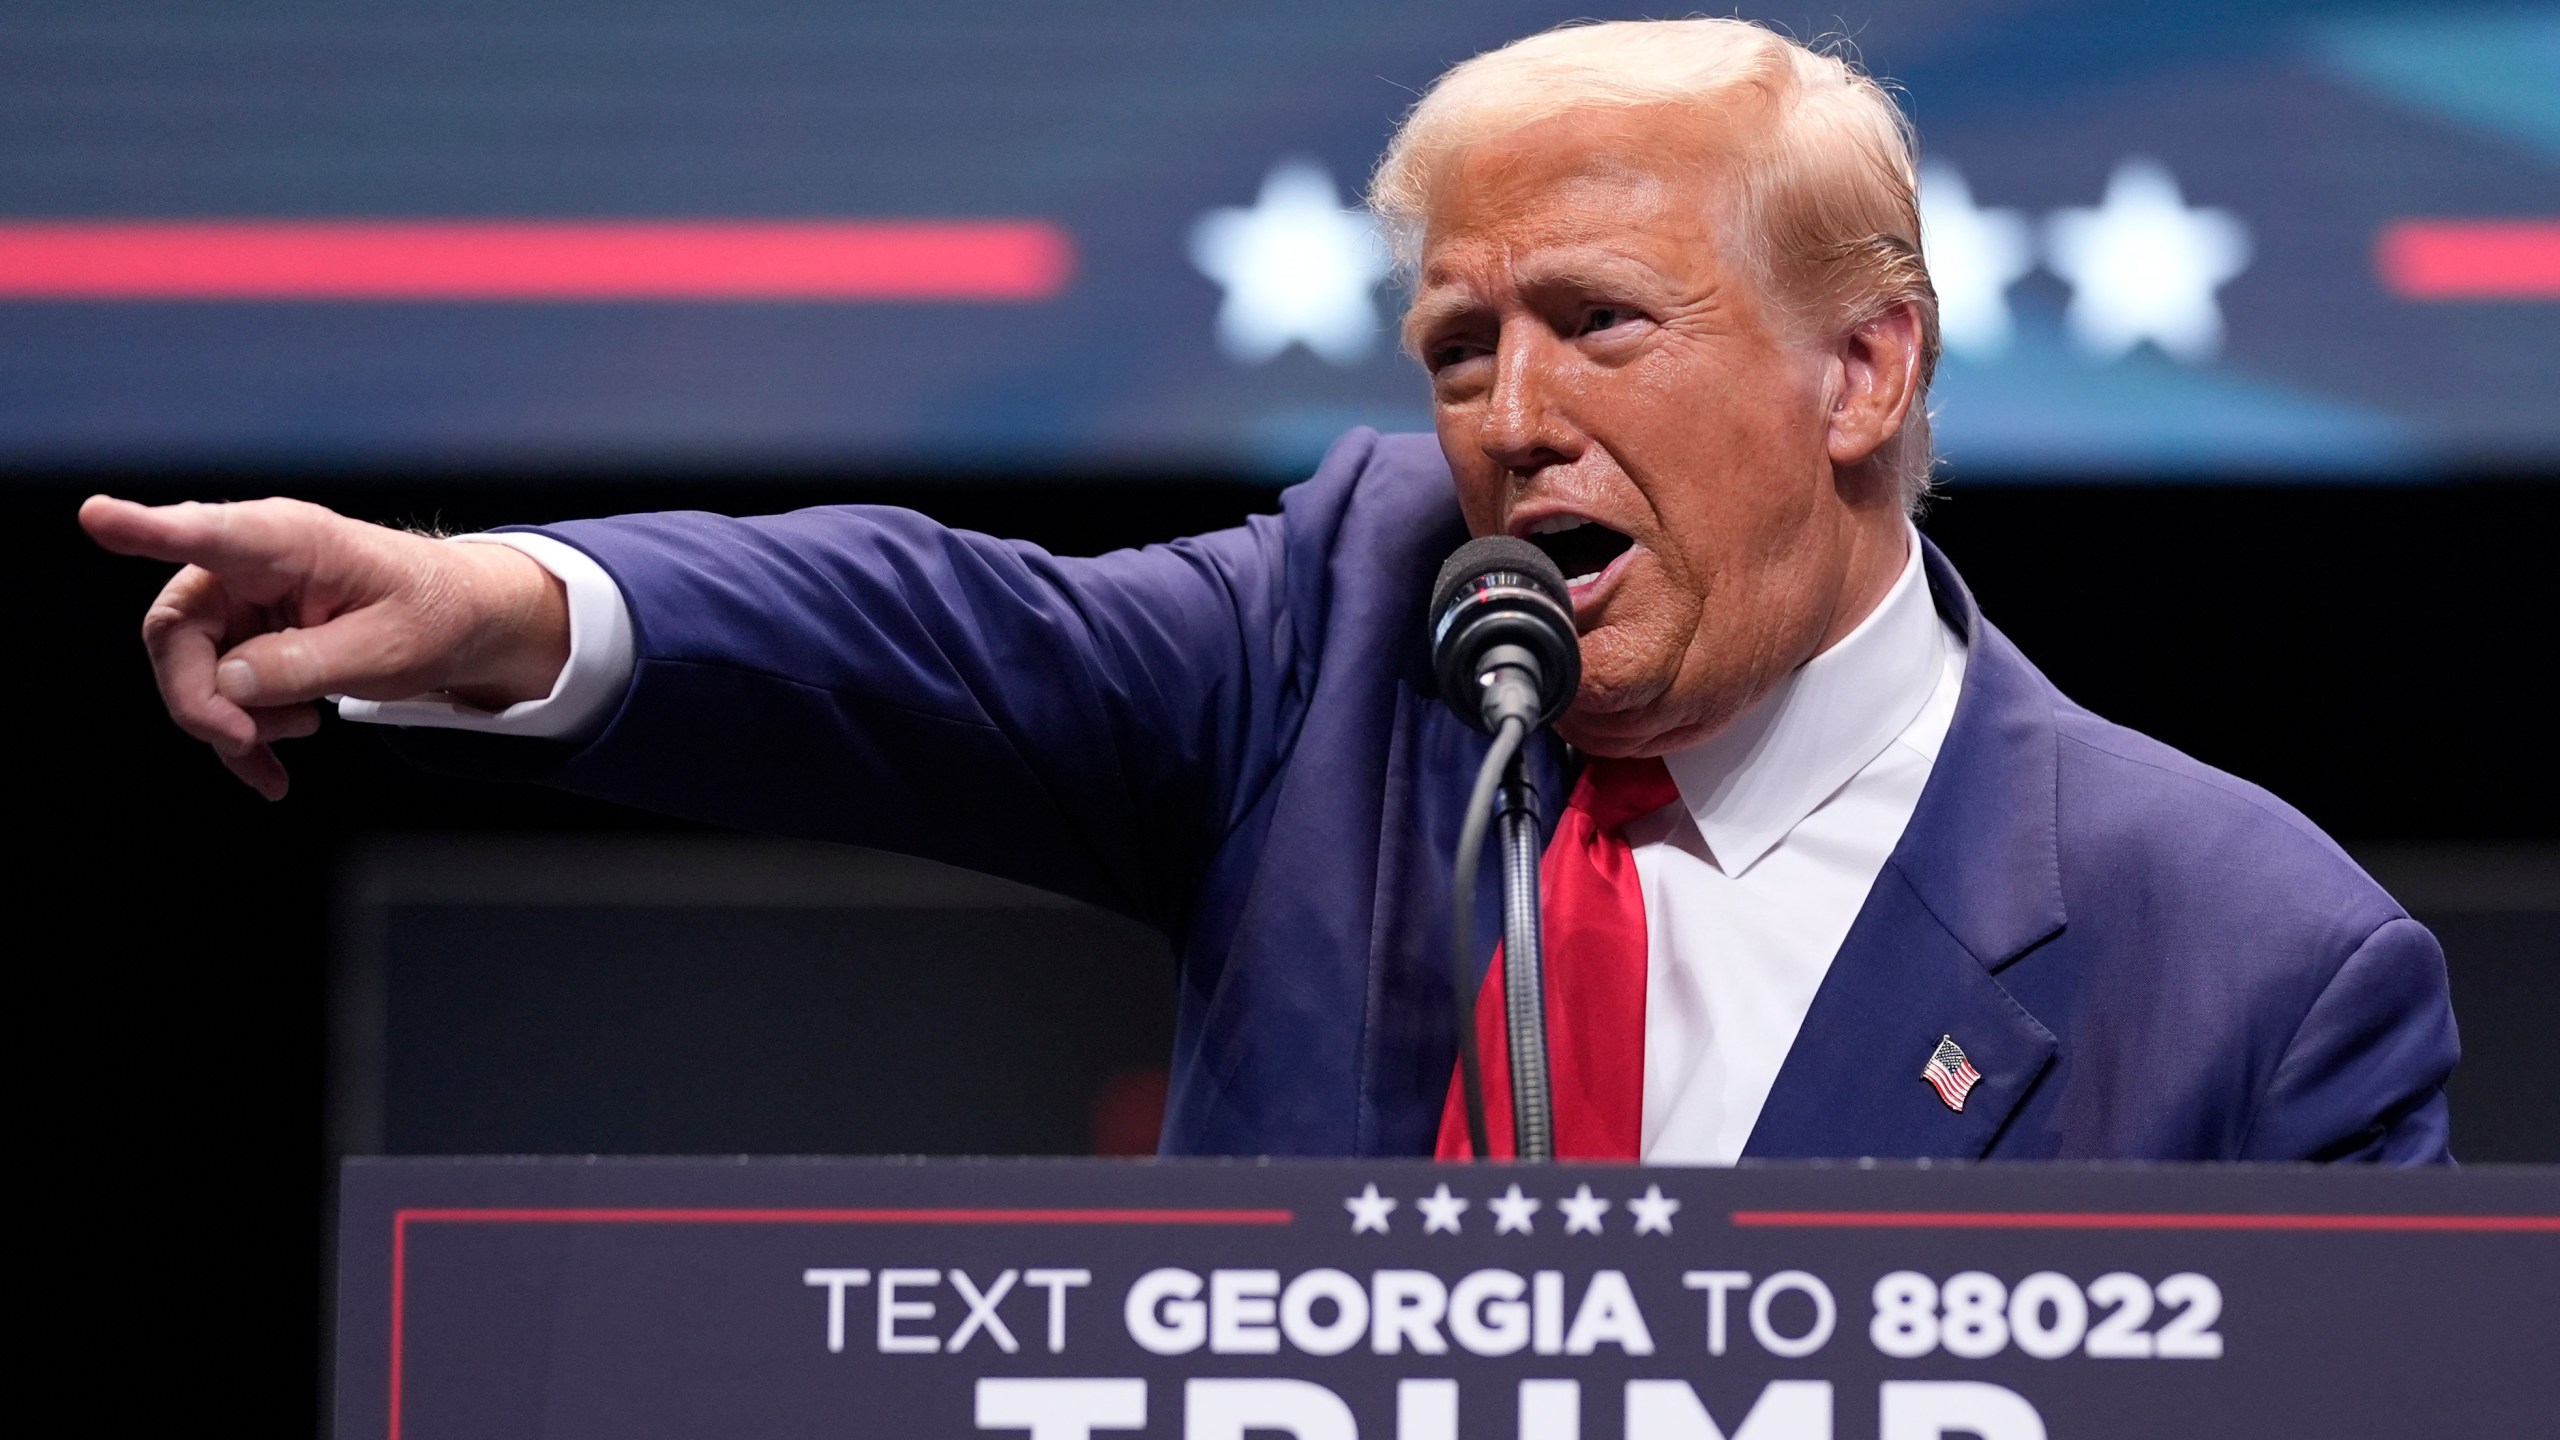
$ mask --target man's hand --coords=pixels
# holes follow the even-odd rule
[[[390,701],[441,690],[468,704],[492,709],[548,695],[569,654],[569,623],[564,588],[540,564],[506,545],[450,543],[349,519],[318,506],[288,499],[153,507],[95,495],[80,510],[83,528],[109,551],[183,564],[144,617],[143,637],[164,702],[178,727],[209,744],[236,775],[271,800],[285,795],[288,776],[270,746],[317,730],[316,698],[337,694]]]

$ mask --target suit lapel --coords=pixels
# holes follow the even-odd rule
[[[1940,924],[1902,874],[1888,865],[1845,940],[1786,1059],[1744,1151],[1745,1158],[1880,1157],[1980,1157],[2056,1053],[2055,1036],[2013,1000],[1961,942]],[[1959,1111],[1950,1108],[1921,1076],[1942,1038],[1952,1038],[1981,1076]]]
[[[2051,1063],[2058,1047],[2053,1033],[2000,986],[1996,972],[2064,927],[2055,831],[2056,761],[2051,690],[2006,638],[1985,624],[1945,557],[1924,539],[1924,564],[1940,611],[1969,641],[1967,667],[1956,715],[1915,813],[1825,976],[1744,1150],[1745,1158],[1982,1156]],[[1920,1077],[1943,1036],[1954,1040],[1981,1077],[1957,1111]]]

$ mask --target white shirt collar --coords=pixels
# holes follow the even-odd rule
[[[1846,636],[1798,669],[1718,735],[1693,747],[1662,757],[1716,864],[1729,876],[1748,869],[1899,737],[1922,711],[1941,677],[1948,641],[1923,574],[1917,531],[1909,528],[1906,565],[1877,607]]]

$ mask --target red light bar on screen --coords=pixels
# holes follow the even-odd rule
[[[919,221],[128,222],[21,222],[0,224],[0,299],[71,301],[392,301],[431,302],[802,301],[833,302],[1027,302],[1051,298],[1064,288],[1075,268],[1074,242],[1061,227],[1040,220]]]
[[[2377,248],[2377,269],[2388,288],[2405,299],[2448,301],[2523,301],[2560,299],[2560,220],[2403,221],[2384,230]]]

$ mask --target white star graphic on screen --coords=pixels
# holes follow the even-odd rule
[[[2007,348],[2015,327],[2005,292],[2035,267],[2035,251],[2030,224],[2018,211],[1977,207],[1961,173],[1940,161],[1921,168],[1919,199],[1925,258],[1939,303],[1941,335],[1947,352],[1964,356],[1995,356]]]
[[[2191,362],[2209,360],[2218,350],[2225,330],[2214,292],[2248,267],[2251,249],[2247,227],[2229,210],[2187,207],[2174,177],[2156,161],[2136,157],[2117,166],[2099,208],[2061,210],[2047,220],[2048,263],[2074,287],[2066,318],[2081,348],[2100,358],[2115,359],[2147,340],[2175,358]]]
[[[1565,1230],[1567,1234],[1579,1233],[1602,1234],[1602,1217],[1611,1207],[1611,1201],[1595,1196],[1588,1185],[1584,1184],[1571,1196],[1557,1201],[1557,1208],[1566,1219]]]
[[[1389,1233],[1388,1217],[1397,1206],[1398,1201],[1381,1195],[1375,1184],[1366,1185],[1361,1195],[1348,1198],[1344,1203],[1352,1218],[1352,1233],[1356,1234],[1371,1231],[1382,1234]]]
[[[1417,1210],[1424,1218],[1424,1233],[1444,1232],[1453,1234],[1460,1233],[1460,1217],[1470,1206],[1470,1201],[1454,1196],[1444,1182],[1430,1195],[1416,1199]]]
[[[1658,1185],[1650,1185],[1644,1195],[1630,1200],[1626,1204],[1627,1212],[1634,1218],[1634,1234],[1657,1233],[1667,1235],[1672,1233],[1671,1216],[1681,1208],[1681,1202],[1663,1195]]]
[[[1315,161],[1291,158],[1276,165],[1266,177],[1253,208],[1222,208],[1203,215],[1192,228],[1189,254],[1195,266],[1226,289],[1216,326],[1222,350],[1240,363],[1263,364],[1298,343],[1332,364],[1351,365],[1369,354],[1381,331],[1372,291],[1391,266],[1372,219],[1364,212],[1346,209],[1327,170]]]
[[[1496,1234],[1508,1233],[1533,1234],[1533,1216],[1541,1207],[1540,1201],[1526,1197],[1518,1184],[1513,1183],[1506,1193],[1488,1200],[1488,1209],[1496,1216]]]

